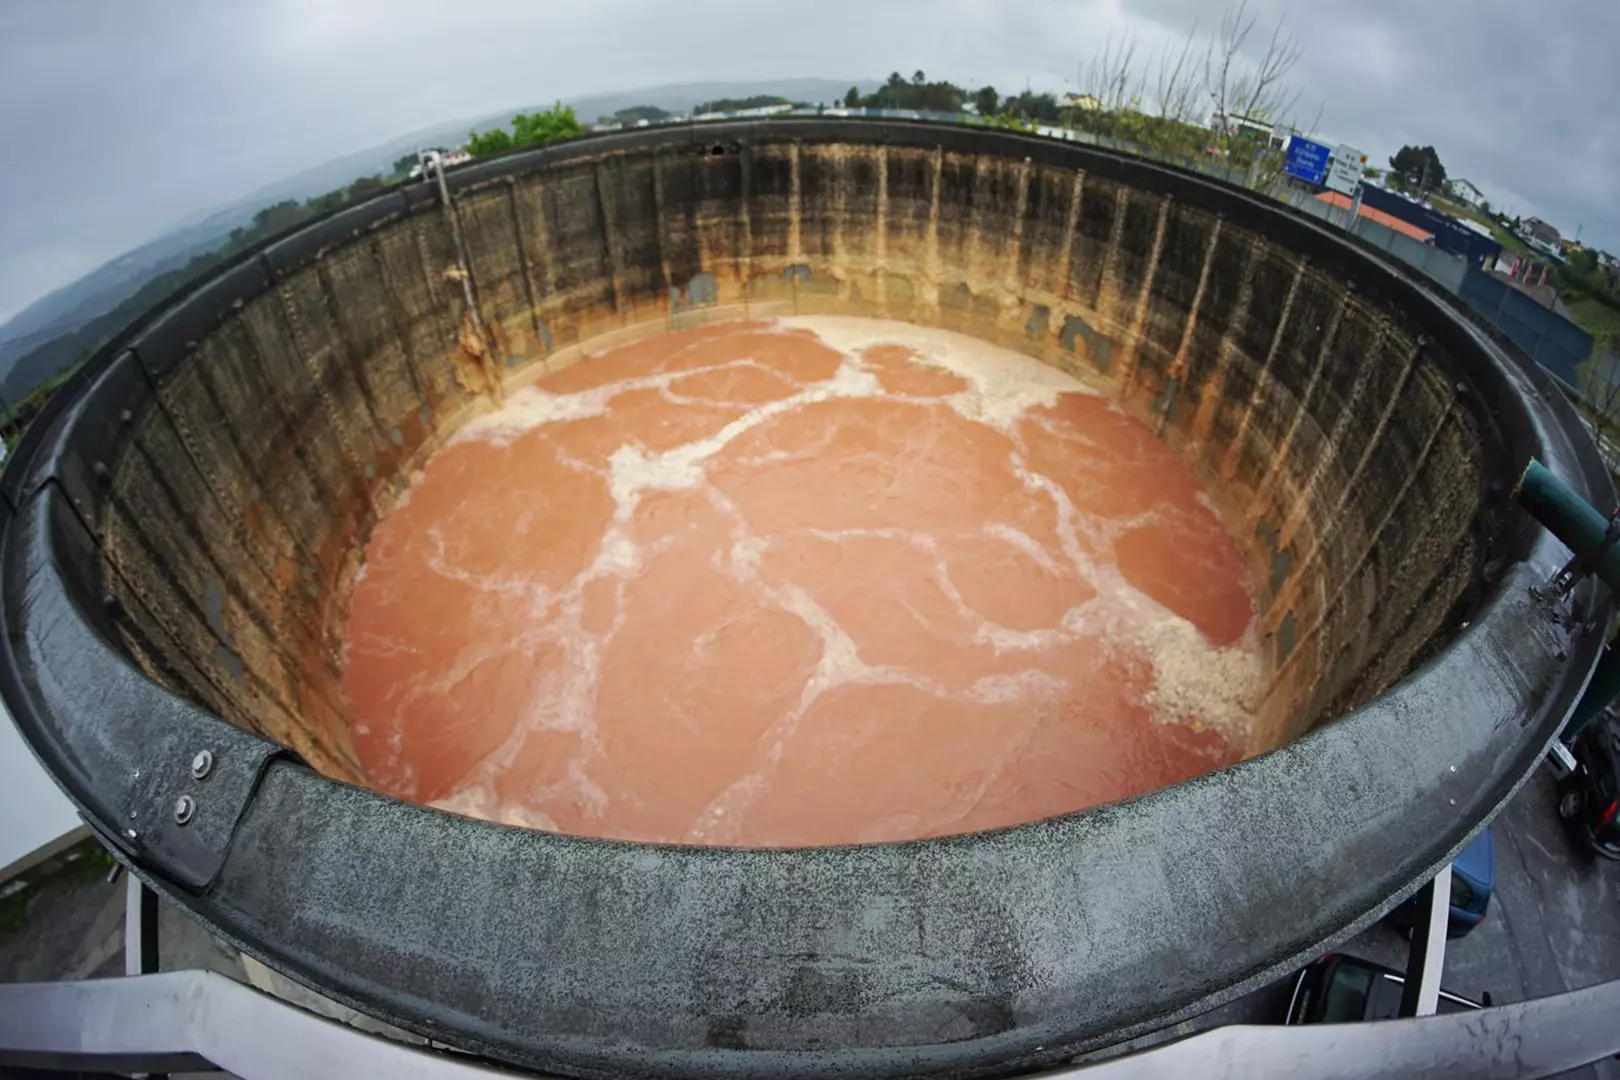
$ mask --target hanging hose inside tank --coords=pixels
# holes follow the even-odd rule
[[[460,225],[446,182],[442,154],[437,150],[419,152],[425,176],[430,169],[435,178],[443,211],[450,230],[455,251],[456,265],[445,276],[460,283],[464,302],[464,317],[460,340],[460,348],[473,359],[487,391],[498,405],[504,402],[504,388],[501,380],[497,341],[488,331],[481,315]]]
[[[1571,550],[1573,556],[1549,584],[1549,592],[1562,599],[1582,579],[1591,574],[1604,582],[1612,592],[1620,593],[1620,508],[1605,516],[1576,494],[1543,465],[1532,458],[1514,489],[1514,496],[1523,508]],[[1620,650],[1606,645],[1585,691],[1560,735],[1566,743],[1572,740],[1620,695]]]

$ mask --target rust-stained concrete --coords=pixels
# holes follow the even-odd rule
[[[101,529],[109,574],[127,609],[126,643],[155,677],[225,718],[284,742],[331,776],[358,775],[338,689],[347,588],[363,544],[409,468],[490,403],[492,369],[517,386],[614,340],[719,318],[845,313],[940,326],[1021,351],[1100,386],[1187,458],[1214,489],[1257,583],[1269,675],[1260,708],[1263,745],[1285,741],[1384,692],[1443,641],[1472,597],[1484,558],[1481,435],[1437,347],[1420,340],[1399,315],[1232,221],[1109,178],[1023,160],[923,148],[799,140],[788,133],[773,138],[601,153],[461,187],[455,203],[487,340],[469,334],[450,230],[435,199],[391,196],[408,208],[297,260],[265,254],[275,280],[156,378],[161,405],[134,418],[133,452],[119,456]]]

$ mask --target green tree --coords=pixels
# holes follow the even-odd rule
[[[579,136],[583,129],[572,107],[564,107],[557,101],[552,109],[517,115],[513,121],[514,132],[513,139],[514,145],[525,146],[550,143]]]
[[[1620,427],[1620,360],[1615,351],[1620,345],[1613,330],[1601,329],[1593,335],[1594,343],[1588,359],[1577,368],[1576,387],[1594,416],[1600,434],[1608,434]]]
[[[1013,111],[1009,110],[994,115],[989,119],[993,127],[1003,130],[1030,133],[1035,131],[1035,124]]]
[[[973,99],[979,115],[988,118],[996,114],[1000,101],[1000,97],[993,86],[985,86],[976,91]]]
[[[1010,96],[1004,101],[1003,111],[1015,114],[1029,120],[1045,123],[1056,123],[1060,120],[1061,109],[1055,97],[1050,93],[1036,94],[1026,90],[1015,97]]]
[[[405,174],[418,163],[418,154],[413,151],[399,157],[392,165],[391,174]]]
[[[475,158],[491,156],[511,149],[514,145],[510,132],[503,128],[495,128],[483,133],[471,130],[465,149]]]
[[[546,144],[582,134],[583,129],[572,107],[564,107],[558,101],[552,109],[516,115],[513,119],[511,133],[501,127],[485,132],[470,132],[466,150],[475,158],[486,157],[519,147]]]
[[[851,86],[844,97],[843,102],[844,106],[850,108],[855,108],[860,106],[861,102],[861,96],[857,87]]]
[[[387,183],[379,177],[373,176],[359,177],[349,188],[349,198],[357,199],[374,194],[387,188]]]
[[[1404,187],[1419,193],[1442,188],[1447,179],[1447,173],[1434,147],[1405,145],[1390,160],[1390,172]]]
[[[913,75],[912,80],[913,84],[917,86],[923,86],[927,81],[925,73],[919,68]]]

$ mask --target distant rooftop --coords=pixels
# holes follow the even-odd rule
[[[1433,234],[1394,216],[1364,204],[1360,206],[1358,216],[1372,221],[1424,243],[1432,242]],[[1316,198],[1342,210],[1348,210],[1352,204],[1352,199],[1342,194],[1330,191],[1319,194]]]

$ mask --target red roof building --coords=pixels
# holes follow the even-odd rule
[[[1384,226],[1425,244],[1433,241],[1433,234],[1394,216],[1363,204],[1359,209],[1358,216]],[[1330,191],[1319,194],[1315,197],[1338,209],[1348,211],[1352,204],[1351,198],[1342,194]]]

